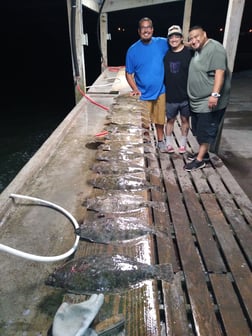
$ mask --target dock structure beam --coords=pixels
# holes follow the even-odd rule
[[[85,36],[83,32],[83,21],[82,8],[82,4],[81,0],[67,0],[67,5],[69,26],[69,30],[71,46],[71,50],[73,70],[73,75],[75,86],[75,99],[77,104],[82,97],[78,89],[78,84],[85,93],[86,90],[86,83],[85,62],[85,58],[84,49],[83,45],[85,44]]]
[[[67,0],[71,41],[72,55],[74,54],[73,45],[76,45],[77,61],[79,68],[79,73],[76,77],[76,70],[74,67],[74,60],[73,58],[74,78],[78,77],[78,81],[81,85],[84,92],[86,87],[85,64],[85,58],[83,46],[85,39],[84,40],[82,17],[82,5],[101,14],[99,16],[100,24],[100,34],[101,58],[101,73],[105,70],[108,65],[107,44],[107,40],[109,39],[108,28],[108,18],[107,13],[114,11],[151,5],[156,5],[160,3],[180,1],[182,0],[168,0],[164,1],[156,0],[147,0],[143,1],[129,0],[125,0],[114,2],[105,2],[94,0]],[[234,64],[240,29],[245,0],[229,0],[224,36],[223,44],[227,51],[229,71],[233,72]],[[187,39],[190,25],[193,0],[185,0],[184,10],[183,25],[184,38]],[[76,3],[75,30],[75,39],[73,36],[72,26],[73,14],[73,4]],[[221,127],[216,143],[211,150],[216,153],[218,152],[222,126]],[[79,93],[76,89],[76,101],[79,101]]]
[[[102,72],[107,68],[108,64],[107,46],[108,34],[108,17],[107,13],[101,13],[100,18],[100,38],[101,54],[102,52],[101,58],[102,56],[101,63],[101,72]]]
[[[182,30],[183,30],[184,40],[187,41],[188,39],[188,34],[190,26],[191,18],[192,4],[193,0],[185,0],[184,11],[183,21],[183,25]]]
[[[228,66],[230,72],[233,73],[234,65],[239,37],[242,18],[244,8],[245,4],[245,0],[230,0],[229,3],[227,14],[223,41],[223,45],[227,52]],[[210,151],[214,153],[218,154],[220,144],[224,120],[224,117],[221,124],[220,124],[218,132],[215,143],[210,147]]]
[[[223,43],[224,46],[227,51],[228,59],[228,63],[229,69],[232,73],[233,72],[234,64],[237,48],[239,37],[242,18],[244,8],[245,4],[245,0],[230,0],[229,3],[226,20],[224,36]]]

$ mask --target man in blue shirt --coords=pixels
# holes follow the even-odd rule
[[[158,37],[153,37],[154,30],[152,20],[146,17],[139,21],[138,33],[140,37],[140,39],[132,45],[129,48],[126,55],[126,78],[132,90],[131,95],[139,95],[140,100],[146,101],[150,114],[150,120],[155,125],[158,141],[158,148],[163,151],[167,150],[164,141],[165,109],[166,102],[165,97],[164,74],[163,59],[169,48],[166,38]]]

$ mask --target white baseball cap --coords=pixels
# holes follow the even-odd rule
[[[167,35],[168,37],[174,34],[177,34],[183,36],[182,29],[181,30],[180,26],[176,25],[171,25],[173,26],[169,27],[168,31],[168,35]]]

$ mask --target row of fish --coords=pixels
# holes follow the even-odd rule
[[[104,142],[98,147],[95,164],[91,168],[95,176],[90,182],[94,187],[101,190],[101,195],[87,198],[83,204],[92,214],[83,222],[78,233],[83,240],[105,244],[115,244],[134,239],[140,236],[148,234],[163,235],[164,233],[148,225],[146,217],[146,208],[155,208],[161,211],[167,211],[165,200],[161,202],[147,201],[138,191],[149,190],[157,188],[141,176],[145,175],[147,177],[151,174],[158,176],[159,172],[145,167],[144,160],[156,155],[153,145],[143,143],[149,123],[149,117],[143,102],[139,102],[136,108],[136,98],[119,96],[112,108],[108,117],[107,134]],[[172,281],[173,274],[171,265],[151,265],[139,262],[134,258],[117,254],[115,255],[105,254],[101,255],[94,255],[70,261],[57,269],[48,277],[46,284],[63,288],[70,292],[85,294],[112,292],[120,292],[147,279],[160,279],[166,281]]]

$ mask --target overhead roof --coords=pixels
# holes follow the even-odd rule
[[[102,0],[82,0],[82,4],[87,7],[98,12],[100,8],[100,6],[104,3],[102,10],[104,12],[109,12],[127,9],[146,6],[154,5],[172,2],[181,1],[183,0],[119,0],[115,1],[111,0],[106,0],[105,2]]]

